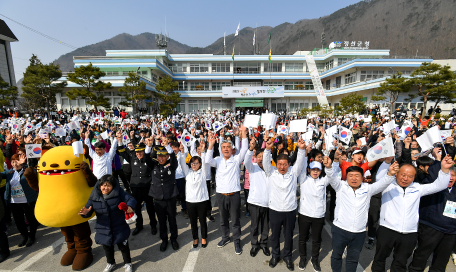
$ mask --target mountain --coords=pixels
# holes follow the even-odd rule
[[[60,65],[61,70],[65,72],[69,71],[73,71],[74,64],[73,63],[73,56],[105,56],[106,54],[105,50],[120,50],[125,49],[136,50],[157,49],[155,41],[155,34],[146,32],[135,36],[125,33],[119,34],[112,38],[90,45],[82,47],[61,56],[56,60],[54,62]],[[172,39],[168,38],[168,51],[175,54],[184,53],[190,49],[190,46],[180,43]]]
[[[366,0],[346,7],[326,16],[315,19],[303,19],[293,24],[286,22],[275,27],[265,26],[256,28],[256,40],[259,44],[260,54],[268,55],[270,46],[267,42],[269,33],[271,33],[272,55],[291,54],[299,50],[308,51],[321,46],[321,34],[324,30],[326,38],[326,44],[336,41],[370,41],[370,49],[390,49],[390,54],[398,56],[431,56],[436,59],[456,58],[455,34],[456,30],[456,0]],[[104,56],[107,49],[155,49],[155,35],[150,33],[144,33],[134,36],[124,33],[104,41],[90,45],[61,56],[56,62],[60,64],[62,71],[69,71],[73,69],[72,57],[88,55],[83,50],[90,52],[98,56]],[[253,54],[253,34],[255,29],[247,27],[240,30],[240,39],[233,34],[226,36],[226,54],[231,56],[235,44],[235,54]],[[223,54],[223,36],[209,46],[205,47],[191,47],[173,40],[169,41],[168,52],[173,53],[202,53]]]
[[[272,54],[292,54],[299,50],[309,51],[321,46],[321,34],[324,30],[326,38],[326,44],[336,41],[370,41],[370,49],[390,49],[390,54],[400,56],[431,56],[435,59],[456,58],[455,34],[456,30],[456,18],[454,14],[456,7],[456,0],[366,0],[346,7],[335,12],[328,16],[321,17],[317,19],[301,20],[295,23],[284,23],[273,28],[265,26],[257,28],[256,39],[259,44],[260,54],[269,55],[268,35],[271,31]],[[231,54],[235,43],[235,55],[239,54],[239,47],[242,54],[253,54],[253,29],[248,27],[240,30],[240,40],[232,34],[226,37],[227,54]],[[217,40],[212,44],[204,48],[192,48],[186,53],[204,53],[223,54],[223,37]]]

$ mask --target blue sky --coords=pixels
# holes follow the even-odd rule
[[[78,1],[58,0],[1,0],[0,5],[0,13],[36,30],[74,46],[79,47],[105,40],[123,32],[135,35],[145,32],[164,32],[166,19],[166,28],[172,38],[190,46],[207,46],[223,35],[226,28],[227,35],[234,33],[240,20],[241,29],[245,27],[266,26],[276,26],[285,22],[294,23],[302,19],[310,19],[328,15],[339,9],[360,1],[358,0],[338,0],[302,1],[294,0],[278,1],[274,0],[252,1],[212,1],[204,0],[182,1],[178,0],[170,1],[152,1],[138,0],[134,1],[120,0],[103,1],[99,0],[82,0]],[[19,40],[19,42],[12,43],[12,52],[16,75],[18,81],[28,65],[28,60],[34,52],[44,63],[48,63],[73,50],[41,36],[1,16]]]

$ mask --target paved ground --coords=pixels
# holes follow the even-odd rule
[[[193,249],[191,231],[189,221],[178,214],[178,221],[179,234],[178,241],[181,246],[180,250],[174,251],[169,244],[167,251],[159,252],[160,240],[157,233],[154,237],[150,232],[150,227],[146,225],[139,235],[130,237],[130,245],[133,264],[135,271],[183,271],[188,272],[197,271],[288,271],[282,260],[274,270],[268,267],[269,258],[260,251],[254,259],[249,255],[250,247],[250,218],[245,217],[245,209],[243,205],[241,216],[242,232],[241,244],[244,252],[239,256],[234,253],[234,246],[232,242],[220,250],[216,245],[221,237],[219,229],[219,215],[216,203],[213,202],[213,213],[216,219],[214,223],[208,221],[208,247],[204,249],[200,247]],[[11,254],[9,259],[0,264],[0,272],[5,271],[72,271],[71,267],[61,267],[59,262],[66,249],[60,229],[44,227],[38,229],[36,244],[29,248],[20,248],[16,247],[20,238],[13,223],[8,231]],[[322,247],[320,256],[322,271],[330,271],[331,241],[330,224],[326,223],[322,238]],[[102,247],[93,245],[94,263],[84,271],[103,271],[106,265],[106,261]],[[360,259],[360,264],[357,272],[369,271],[375,251],[363,248]],[[296,223],[293,245],[293,258],[295,265],[295,271],[299,271],[297,267],[299,261],[298,242],[298,227]],[[115,271],[124,271],[121,253],[116,249],[115,257],[118,265]],[[450,259],[447,270],[456,272],[456,267]],[[147,214],[144,210],[145,224],[148,224]],[[305,270],[313,271],[310,263]],[[388,271],[392,257],[387,260]],[[92,219],[90,223],[92,227],[95,223]],[[310,253],[310,243],[308,243],[308,253]]]

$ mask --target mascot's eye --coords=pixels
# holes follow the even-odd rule
[[[66,160],[65,163],[66,166],[70,165],[70,161],[68,160]]]
[[[45,161],[44,163],[43,161],[42,166],[45,167],[46,165]]]

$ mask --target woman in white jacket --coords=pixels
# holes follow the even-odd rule
[[[308,168],[304,168],[298,180],[300,185],[300,200],[298,220],[299,226],[299,246],[300,260],[298,268],[303,271],[306,266],[307,257],[306,248],[306,244],[310,234],[312,235],[312,242],[311,263],[315,271],[319,272],[321,270],[319,262],[319,254],[322,240],[321,235],[325,220],[326,202],[326,188],[329,183],[327,177],[320,177],[322,170],[322,164],[317,161],[312,161]]]
[[[200,146],[202,151],[201,156],[193,156],[190,161],[191,169],[187,165],[183,156],[180,157],[180,164],[186,177],[186,195],[187,209],[191,224],[192,233],[194,241],[193,246],[194,248],[198,247],[199,240],[197,219],[199,218],[201,229],[202,242],[201,246],[206,249],[207,245],[207,225],[206,221],[207,207],[207,201],[209,196],[206,184],[206,171],[207,165],[202,161],[201,157],[205,158],[205,145],[204,141],[201,141]],[[181,144],[181,148],[187,149],[187,147]]]

